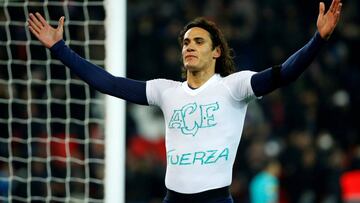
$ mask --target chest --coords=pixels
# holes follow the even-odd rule
[[[184,135],[191,135],[195,136],[199,131],[209,130],[216,127],[227,125],[230,123],[234,122],[234,116],[241,117],[242,110],[245,106],[240,101],[235,101],[225,89],[218,88],[213,90],[206,90],[197,94],[190,94],[187,92],[180,89],[176,89],[164,93],[162,100],[164,101],[161,107],[164,114],[166,124],[169,131],[175,130]]]

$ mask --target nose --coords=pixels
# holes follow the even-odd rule
[[[188,52],[196,51],[195,50],[194,46],[194,41],[192,40],[188,40],[187,42],[183,44],[183,51]]]
[[[186,48],[187,53],[188,52],[191,52],[195,50],[191,44],[189,44]]]

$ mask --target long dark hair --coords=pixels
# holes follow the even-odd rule
[[[235,72],[235,64],[233,58],[233,50],[229,47],[227,42],[222,32],[215,23],[202,17],[200,17],[195,19],[190,22],[183,28],[178,37],[179,46],[183,47],[183,41],[185,33],[190,29],[194,27],[198,27],[204,29],[209,32],[212,43],[212,48],[215,49],[215,47],[219,46],[221,50],[221,55],[216,61],[215,69],[215,73],[219,73],[223,77],[227,76],[234,72]],[[183,73],[183,77],[186,78],[186,72],[184,69]]]

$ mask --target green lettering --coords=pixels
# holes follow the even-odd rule
[[[180,156],[176,155],[176,160],[174,163],[173,158],[175,156],[171,155],[170,156],[170,163],[173,165],[177,165],[179,161],[179,157]]]
[[[207,158],[205,162],[205,164],[209,164],[217,162],[215,161],[217,160],[212,160],[212,161],[210,160],[215,158],[214,154],[215,155],[218,150],[208,150],[207,152],[211,154],[207,157]]]
[[[206,153],[202,151],[198,151],[200,152],[195,152],[194,155],[193,163],[194,165],[196,160],[200,160],[201,161],[201,165],[203,165],[204,161],[203,159],[206,155]],[[200,155],[199,157],[197,156]]]
[[[229,158],[229,148],[225,148],[219,154],[220,150],[218,150],[197,151],[193,153],[174,154],[172,153],[176,151],[175,149],[167,151],[167,160],[169,164],[174,165],[193,165],[197,164],[201,165],[208,164],[212,164],[217,163],[217,161],[223,158],[226,162]]]
[[[174,112],[171,119],[169,123],[169,128],[183,128],[184,126],[184,120],[182,116],[181,110],[174,110]]]
[[[168,128],[172,128],[181,129],[182,135],[191,135],[195,136],[200,128],[207,128],[215,126],[217,124],[215,116],[216,116],[215,112],[219,110],[219,103],[217,102],[204,105],[199,105],[195,102],[193,103],[189,103],[185,105],[180,109],[174,110],[170,120],[168,124]]]
[[[200,105],[201,114],[202,120],[201,118],[202,122],[201,127],[204,128],[212,127],[216,125],[215,118],[213,112],[217,111],[219,108],[219,106],[217,102],[215,103],[204,105]]]
[[[195,116],[196,118],[196,115],[192,115],[196,112],[197,108],[197,104],[195,103],[191,103],[186,105],[182,108],[183,119],[185,120],[184,124],[185,123],[184,127],[181,128],[182,133],[185,134],[190,134],[194,136],[197,132],[200,126],[197,122],[198,121],[193,121],[193,125],[191,128],[190,124],[191,116]]]
[[[221,157],[225,157],[225,160],[228,160],[229,153],[229,149],[227,148],[225,148],[220,154],[217,158],[216,161],[217,163],[217,159],[218,161]]]
[[[174,165],[178,164],[179,160],[179,156],[178,155],[174,155],[176,156],[176,161],[173,161],[173,157],[175,156],[170,154],[176,150],[175,149],[167,151],[168,164],[169,163],[173,165]]]
[[[192,163],[188,162],[186,162],[190,159],[187,157],[191,155],[191,153],[184,153],[186,154],[182,154],[181,157],[180,161],[180,165],[189,165]]]

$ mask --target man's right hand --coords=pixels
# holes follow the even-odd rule
[[[59,20],[58,25],[56,29],[50,26],[46,21],[41,14],[37,12],[35,15],[31,13],[30,12],[28,21],[29,25],[29,29],[38,39],[45,47],[50,48],[57,42],[61,40],[63,37],[64,15]]]

